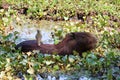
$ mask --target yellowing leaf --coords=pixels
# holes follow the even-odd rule
[[[10,63],[10,58],[6,58],[7,62]]]
[[[27,54],[29,57],[32,53],[33,52],[27,52]]]
[[[5,69],[5,71],[10,71],[12,69],[11,66],[7,66]]]
[[[5,77],[5,71],[1,71],[0,73],[0,77],[1,79],[4,75]]]
[[[29,67],[30,66],[34,66],[34,63],[32,62],[28,62]]]
[[[45,65],[49,65],[55,63],[52,61],[45,61],[43,62],[47,64]]]
[[[30,74],[34,74],[34,69],[31,67],[26,71]]]
[[[73,63],[75,60],[73,56],[69,56],[69,58],[68,58],[71,63]]]
[[[70,64],[67,64],[66,68],[69,68],[70,66]]]
[[[12,76],[10,74],[8,77],[7,75],[8,80],[12,80]]]

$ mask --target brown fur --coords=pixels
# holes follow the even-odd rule
[[[68,33],[63,40],[59,43],[55,45],[53,44],[42,44],[39,46],[37,46],[37,44],[36,40],[31,40],[22,42],[16,46],[16,50],[17,49],[20,47],[21,47],[21,51],[26,52],[34,50],[40,50],[41,53],[45,53],[49,54],[56,53],[60,55],[66,55],[73,54],[73,51],[77,51],[81,56],[82,52],[83,52],[93,49],[96,47],[97,40],[95,36],[87,32],[74,32],[72,33]]]

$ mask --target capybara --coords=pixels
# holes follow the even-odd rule
[[[23,52],[26,52],[36,50],[40,50],[40,52],[44,54],[45,53],[49,54],[53,54],[55,53],[61,55],[66,55],[73,54],[73,50],[74,51],[78,52],[80,56],[83,54],[81,53],[95,48],[97,43],[97,41],[96,37],[92,34],[88,32],[74,32],[66,34],[65,38],[63,40],[57,44],[42,44],[39,46],[38,47],[37,42],[36,40],[32,40],[24,41],[20,43],[16,46],[16,49],[21,48],[22,53]]]

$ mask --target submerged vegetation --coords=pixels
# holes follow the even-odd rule
[[[21,0],[16,1],[12,0],[4,0],[6,1],[1,0],[0,3],[0,58],[0,79],[6,79],[4,80],[15,79],[19,79],[24,77],[26,80],[29,79],[31,80],[36,78],[37,74],[39,74],[44,78],[46,79],[48,75],[53,76],[55,76],[57,80],[61,75],[70,75],[67,80],[72,80],[79,79],[79,77],[84,76],[88,77],[92,80],[119,80],[120,78],[120,1],[118,0],[62,0]],[[16,20],[17,25],[22,25],[21,21],[23,21],[23,25],[28,20],[30,19],[32,24],[33,19],[34,20],[44,20],[55,21],[60,22],[58,21],[63,21],[60,28],[56,27],[54,27],[55,40],[55,44],[58,43],[61,38],[63,38],[66,33],[73,32],[81,31],[82,32],[84,31],[93,33],[97,36],[98,40],[97,48],[91,51],[83,53],[83,57],[78,56],[76,51],[74,55],[58,56],[60,55],[43,55],[43,54],[36,51],[25,53],[20,52],[19,50],[15,50],[14,46],[16,46],[15,42],[18,37],[19,32],[13,32],[13,29],[18,27],[14,27],[11,23]]]

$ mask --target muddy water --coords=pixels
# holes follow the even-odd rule
[[[60,28],[61,26],[60,27],[61,22],[46,21],[45,20],[37,21],[31,21],[27,20],[29,21],[23,21],[17,22],[19,21],[14,21],[12,22],[12,26],[14,26],[14,31],[20,32],[19,33],[17,41],[16,39],[16,44],[17,44],[23,41],[28,40],[35,40],[35,36],[37,32],[37,30],[40,30],[42,35],[42,42],[45,44],[49,44],[47,43],[51,44],[55,43],[54,42],[51,35],[51,32],[54,32],[54,28]]]

